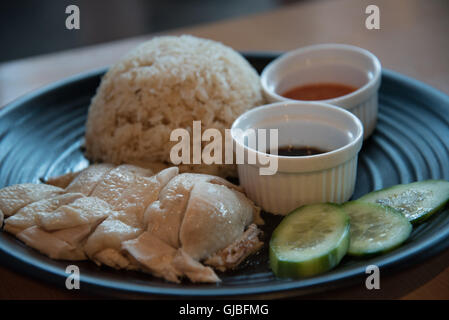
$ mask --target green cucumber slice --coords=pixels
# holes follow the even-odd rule
[[[349,245],[349,217],[338,205],[325,203],[303,206],[295,210],[283,219],[273,233],[269,244],[270,266],[277,277],[298,278],[312,276],[329,270],[336,266],[347,252]]]
[[[347,213],[350,219],[350,245],[347,253],[354,256],[360,256],[377,254],[389,251],[397,247],[407,240],[412,230],[412,225],[405,216],[395,209],[377,204],[367,203],[359,201],[352,201],[344,204],[342,207]]]
[[[402,213],[411,223],[416,224],[423,221],[428,218],[434,213],[440,210],[449,201],[449,182],[442,180],[427,180],[408,184],[398,185],[369,193],[357,200],[360,201],[380,204],[392,207]]]

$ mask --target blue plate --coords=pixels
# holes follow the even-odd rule
[[[196,297],[222,297],[226,296],[251,297],[280,297],[307,294],[364,281],[366,265],[374,264],[380,267],[382,273],[393,272],[423,261],[449,247],[449,216],[447,210],[436,215],[415,229],[406,244],[387,254],[364,260],[345,258],[340,265],[330,272],[310,278],[299,280],[277,280],[269,270],[266,246],[237,270],[218,275],[224,280],[221,284],[194,284],[187,282],[179,285],[166,282],[146,274],[124,271],[117,271],[88,262],[77,262],[81,272],[81,289],[98,292],[103,295],[122,297],[142,297],[150,295]],[[365,143],[360,154],[355,198],[373,190],[397,184],[426,179],[449,179],[449,97],[423,83],[384,69],[379,98],[379,121],[374,133]],[[44,88],[17,100],[0,110],[0,187],[16,183],[36,182],[40,179],[83,168],[88,164],[81,149],[88,106],[105,70],[99,70],[70,78]],[[32,276],[55,283],[58,287],[65,288],[66,269],[70,262],[52,260],[27,247],[7,233],[0,232],[0,260],[5,264]],[[269,53],[247,53],[246,57],[259,72],[278,55]],[[264,214],[268,223],[264,229],[267,243],[272,230],[279,221],[278,217]]]

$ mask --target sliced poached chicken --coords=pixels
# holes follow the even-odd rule
[[[128,165],[122,165],[110,171],[94,190],[92,195],[108,202],[115,212],[99,226],[89,238],[85,247],[86,252],[90,258],[99,264],[103,263],[116,268],[123,265],[126,258],[120,253],[121,249],[121,242],[136,238],[139,234],[143,232],[143,215],[146,208],[157,199],[160,191],[168,181],[178,174],[178,169],[174,167],[166,169],[155,175],[151,176],[150,170]]]
[[[65,191],[61,188],[44,184],[36,184],[26,183],[24,184],[19,184],[6,187],[0,190],[0,211],[2,211],[4,216],[7,217],[14,215],[17,211],[29,204],[40,200],[49,198],[54,197],[63,193]]]
[[[183,276],[194,282],[220,282],[219,278],[211,267],[223,271],[234,268],[249,255],[257,251],[262,245],[258,237],[261,232],[254,223],[260,223],[259,210],[242,192],[240,188],[219,177],[202,174],[179,174],[176,167],[165,169],[154,175],[152,170],[130,165],[113,166],[108,164],[91,165],[78,173],[72,173],[49,181],[58,186],[26,184],[8,187],[0,190],[0,216],[5,215],[5,230],[14,234],[26,244],[54,259],[73,260],[91,259],[97,263],[120,269],[141,270],[173,282],[180,282]]]

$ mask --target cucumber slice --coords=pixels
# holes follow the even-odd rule
[[[397,247],[407,240],[412,230],[412,224],[398,211],[390,207],[383,206],[378,204],[367,203],[359,201],[350,201],[341,207],[346,211],[350,218],[350,245],[347,253],[354,256],[360,256],[377,254],[389,251]]]
[[[369,193],[357,200],[360,201],[380,204],[392,207],[402,213],[411,223],[416,224],[423,221],[442,208],[449,201],[449,182],[442,180],[427,180],[408,184],[398,185]]]
[[[338,205],[332,204],[317,204],[300,207],[286,216],[274,231],[271,238],[269,248],[270,262],[270,266],[274,273],[279,277],[298,278],[312,276],[329,270],[336,266],[347,252],[349,245],[349,217]]]

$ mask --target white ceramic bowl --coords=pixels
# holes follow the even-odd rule
[[[361,148],[363,140],[363,126],[360,120],[351,113],[341,108],[320,102],[281,102],[254,108],[241,115],[232,125],[231,132],[234,143],[242,147],[245,153],[245,157],[262,155],[272,160],[277,159],[278,167],[277,172],[273,175],[260,175],[261,163],[251,164],[246,163],[238,165],[239,180],[249,198],[266,211],[276,214],[286,214],[298,207],[305,204],[328,202],[340,203],[348,200],[353,194],[356,178],[358,152]],[[236,134],[237,129],[278,129],[278,143],[279,147],[290,145],[295,146],[308,146],[331,151],[311,156],[291,157],[269,154],[247,146],[247,141]]]
[[[378,100],[377,94],[381,80],[381,65],[376,56],[364,49],[355,46],[339,44],[321,44],[301,48],[288,52],[271,62],[263,71],[261,77],[262,87],[266,98],[269,102],[290,101],[296,101],[284,97],[280,95],[293,88],[301,85],[319,83],[341,83],[359,88],[351,93],[337,98],[319,101],[345,108],[355,114],[363,123],[365,132],[363,138],[369,137],[374,130],[377,122]]]

